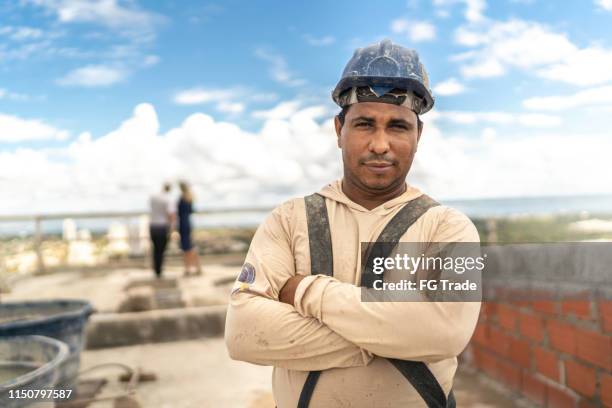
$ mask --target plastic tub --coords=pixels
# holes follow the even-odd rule
[[[86,322],[94,310],[88,301],[76,300],[50,300],[46,301],[26,302],[9,302],[0,304],[0,337],[34,335],[39,335],[53,338],[67,344],[70,353],[60,367],[60,375],[58,381],[58,388],[69,389],[74,389],[79,368],[81,351],[84,347]]]
[[[33,405],[33,394],[28,399],[28,390],[31,394],[35,390],[52,390],[59,379],[61,364],[65,361],[69,354],[68,346],[62,342],[45,336],[23,336],[15,337],[0,338],[0,406],[4,408],[18,408]],[[14,398],[25,393],[26,398]],[[50,401],[51,406],[55,405]]]

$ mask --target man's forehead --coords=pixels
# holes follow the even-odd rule
[[[354,118],[362,116],[370,117],[374,119],[384,120],[397,119],[402,119],[411,122],[416,122],[417,118],[416,113],[407,107],[387,103],[373,102],[361,102],[352,104],[347,116]]]

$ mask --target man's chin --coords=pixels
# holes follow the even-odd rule
[[[364,178],[360,180],[363,186],[371,190],[380,191],[384,191],[390,189],[394,184],[394,179],[383,178],[379,178],[367,177],[369,178]]]

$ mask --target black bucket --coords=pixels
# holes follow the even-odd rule
[[[53,338],[65,343],[69,349],[69,355],[61,365],[58,381],[58,388],[69,389],[75,389],[80,362],[80,353],[85,345],[85,331],[87,320],[93,312],[93,307],[88,301],[78,300],[49,300],[45,301],[0,303],[0,338],[13,336],[39,335]]]

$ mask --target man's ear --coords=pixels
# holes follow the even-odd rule
[[[335,116],[334,120],[334,124],[337,137],[337,144],[340,149],[341,147],[341,140],[340,142],[341,135],[342,125],[338,116]]]

